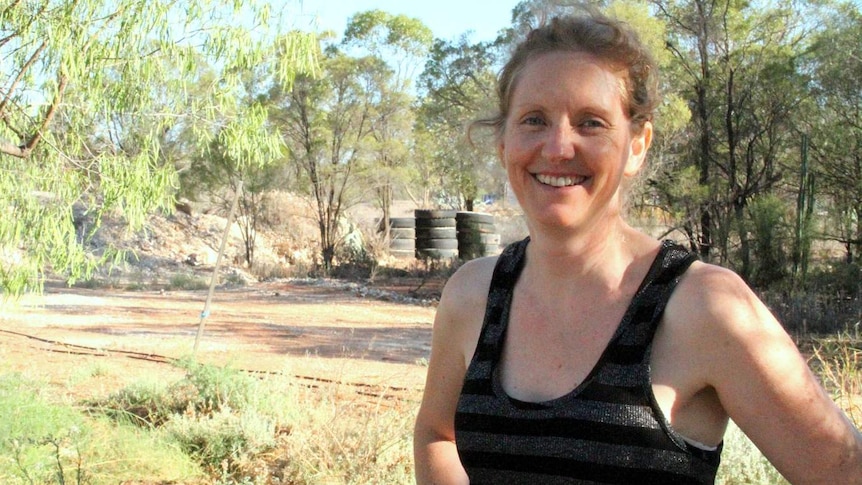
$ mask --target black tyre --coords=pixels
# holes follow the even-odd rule
[[[415,231],[415,235],[417,239],[455,239],[457,236],[457,232],[455,227],[426,227],[418,226]]]
[[[414,212],[416,219],[448,219],[455,218],[456,214],[456,211],[446,210],[421,210],[417,209]]]
[[[495,217],[492,215],[483,213],[462,211],[456,214],[456,220],[459,224],[462,222],[471,222],[476,223],[495,224]]]
[[[435,227],[433,228],[442,227],[447,227],[456,228],[458,222],[453,218],[433,218],[429,219],[418,219],[416,227]]]
[[[422,238],[416,240],[415,245],[417,249],[433,249],[458,250],[458,243],[457,239],[450,238],[444,239],[420,239]]]
[[[412,228],[391,228],[390,231],[390,237],[392,240],[401,239],[408,239],[413,240],[416,236],[416,230]]]
[[[403,218],[390,218],[390,228],[416,228],[416,222],[415,218],[409,217]]]
[[[394,239],[390,241],[389,250],[406,250],[411,251],[415,249],[416,245],[414,239]]]
[[[482,222],[464,221],[459,223],[457,228],[459,233],[468,233],[472,232],[489,234],[496,233],[496,225]]]

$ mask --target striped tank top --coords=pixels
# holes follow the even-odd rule
[[[655,401],[652,391],[649,365],[651,344],[665,306],[679,278],[696,258],[680,246],[665,242],[630,304],[615,334],[589,376],[571,393],[548,402],[528,403],[509,397],[503,389],[496,369],[501,355],[514,287],[524,263],[528,238],[506,248],[499,258],[492,278],[483,325],[473,359],[467,371],[455,415],[455,430],[458,453],[472,485],[487,483],[500,484],[714,484],[721,449],[710,451],[690,445],[672,429]]]

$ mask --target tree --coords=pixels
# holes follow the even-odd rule
[[[862,224],[858,223],[862,215],[862,94],[858,82],[862,74],[862,15],[858,6],[850,3],[836,6],[822,24],[830,26],[819,34],[807,57],[812,78],[811,85],[814,103],[806,130],[810,136],[812,171],[818,183],[818,192],[829,198],[831,204],[822,207],[828,209],[835,224],[825,231],[824,237],[841,243],[845,248],[845,260],[852,264],[862,252]]]
[[[380,83],[386,81],[388,69],[377,57],[352,58],[335,48],[329,48],[322,61],[322,77],[299,76],[291,90],[274,89],[270,95],[273,105],[273,122],[283,131],[290,154],[290,158],[301,175],[300,186],[312,199],[316,213],[320,239],[320,246],[324,272],[329,272],[332,268],[341,233],[342,216],[347,208],[356,201],[361,189],[356,183],[367,170],[370,152],[368,148],[372,131],[376,99],[375,94],[380,91]]]
[[[170,210],[176,175],[166,142],[177,137],[181,126],[195,134],[185,142],[205,150],[219,131],[211,123],[224,121],[223,106],[235,104],[242,72],[252,66],[267,66],[279,82],[288,84],[297,73],[314,70],[314,35],[298,32],[266,35],[265,28],[270,16],[269,7],[236,1],[234,8],[214,6],[207,0],[120,0],[46,0],[39,2],[16,0],[0,8],[0,61],[5,66],[0,75],[0,205],[6,214],[0,220],[0,287],[6,295],[39,288],[47,270],[65,275],[70,284],[106,262],[110,251],[95,259],[85,251],[85,243],[105,213],[119,213],[133,229],[141,226],[146,215],[156,209]],[[229,138],[228,149],[240,164],[260,162],[258,147],[273,147],[272,137],[258,131],[260,117],[236,111],[231,129],[223,133]],[[203,59],[219,66],[219,74],[200,97],[188,97],[188,86],[197,80],[197,66]],[[83,210],[94,223],[85,232],[75,225]],[[252,27],[238,26],[235,18],[248,18]]]
[[[707,190],[707,197],[702,199],[696,214],[685,216],[688,221],[697,221],[686,228],[704,258],[718,258],[723,264],[729,261],[731,242],[736,240],[741,263],[740,272],[746,277],[752,275],[749,203],[759,195],[771,193],[782,179],[781,162],[799,151],[793,145],[791,120],[804,95],[794,60],[801,50],[804,32],[796,19],[805,18],[787,4],[752,5],[747,2],[730,0],[718,3],[695,0],[691,2],[653,1],[661,18],[668,23],[667,47],[675,59],[670,74],[679,93],[693,108],[693,123],[688,142],[681,146],[680,158],[691,160],[698,170],[700,186]]]
[[[283,154],[278,150],[270,154],[277,159],[268,163],[255,163],[241,164],[230,155],[231,151],[225,144],[229,142],[225,133],[219,133],[207,150],[194,156],[190,164],[180,177],[182,190],[194,200],[201,193],[218,202],[219,209],[228,214],[239,190],[237,222],[240,228],[244,247],[244,259],[249,268],[253,268],[257,235],[272,191],[283,184],[285,169]],[[225,126],[224,130],[231,129]]]
[[[376,9],[357,13],[349,19],[342,45],[356,49],[382,61],[389,68],[385,79],[378,83],[371,133],[375,169],[368,174],[382,212],[382,227],[389,227],[390,214],[396,186],[406,184],[409,167],[417,161],[411,160],[413,141],[414,110],[412,106],[414,101],[412,82],[419,67],[427,55],[432,39],[431,30],[417,19],[401,15],[393,15]]]
[[[420,78],[420,86],[423,92],[417,131],[426,134],[426,138],[430,143],[426,165],[434,168],[435,177],[423,176],[420,181],[426,193],[435,192],[453,195],[457,201],[458,207],[471,211],[482,191],[499,192],[501,170],[496,170],[496,153],[491,142],[473,144],[467,137],[467,129],[471,122],[491,112],[495,101],[495,78],[494,69],[499,55],[499,44],[495,42],[471,43],[467,34],[454,41],[437,40],[432,48],[430,57]],[[477,136],[494,134],[476,133]]]

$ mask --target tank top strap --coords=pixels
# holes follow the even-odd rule
[[[662,244],[659,252],[631,302],[623,323],[619,329],[621,343],[628,346],[641,347],[644,352],[643,359],[648,358],[647,348],[650,346],[667,304],[681,277],[692,263],[697,260],[697,256],[673,241],[665,240]]]
[[[665,240],[651,266],[632,300],[612,342],[632,348],[640,348],[641,355],[645,356],[666,305],[681,276],[697,257],[692,253],[673,241]],[[499,358],[502,347],[503,338],[509,318],[514,288],[525,263],[526,249],[530,241],[528,237],[506,247],[499,257],[491,279],[483,325],[476,351],[478,356],[494,362]]]
[[[502,350],[502,337],[509,319],[509,315],[514,288],[524,265],[527,246],[531,238],[527,238],[508,245],[499,256],[495,267],[490,285],[483,324],[476,352],[478,357],[496,361]]]

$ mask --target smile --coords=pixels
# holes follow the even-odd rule
[[[555,187],[566,187],[578,185],[584,182],[588,178],[583,176],[577,177],[557,177],[540,174],[536,174],[535,177],[540,183]]]

